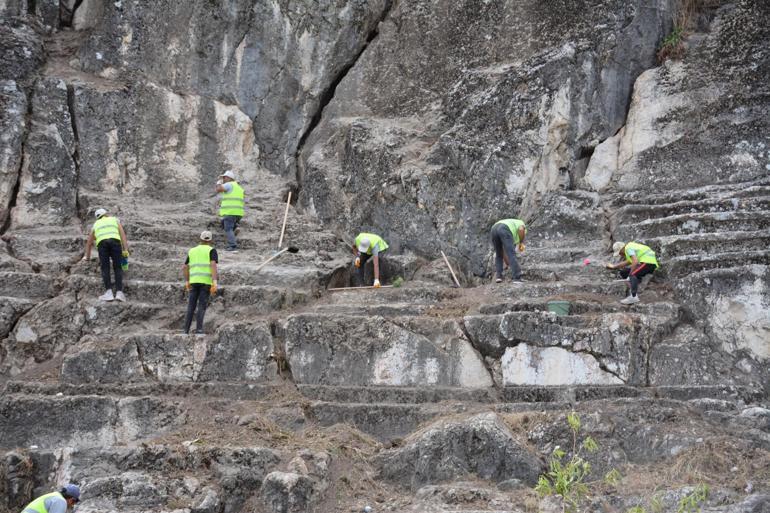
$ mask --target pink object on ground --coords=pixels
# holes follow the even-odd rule
[[[585,258],[583,261],[583,265],[586,266],[590,264],[590,260],[589,258]]]

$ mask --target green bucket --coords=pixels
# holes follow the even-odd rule
[[[548,311],[554,313],[559,316],[569,315],[570,309],[570,301],[548,301],[547,304]]]

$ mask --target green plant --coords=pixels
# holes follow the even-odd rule
[[[402,286],[404,282],[404,280],[401,276],[397,276],[392,282],[392,286],[396,288],[398,288]]]
[[[677,513],[691,513],[700,512],[702,505],[708,498],[710,490],[707,484],[698,484],[694,490],[680,499],[678,506]]]
[[[667,37],[663,41],[657,52],[657,60],[661,63],[668,59],[674,59],[683,57],[684,49],[683,41],[685,33],[684,29],[682,25],[677,25]]]
[[[590,488],[586,482],[591,472],[591,465],[583,457],[584,452],[592,453],[598,450],[598,445],[592,437],[586,436],[580,443],[578,439],[581,423],[579,416],[574,412],[567,414],[567,422],[572,434],[572,444],[571,457],[566,459],[567,453],[559,447],[554,448],[549,463],[549,470],[539,477],[535,490],[541,497],[555,495],[561,498],[563,512],[577,512],[580,504],[588,494]],[[605,477],[605,482],[611,483],[617,483],[622,476],[616,471],[612,470]]]
[[[627,510],[627,513],[646,513],[646,509],[639,505],[637,505]]]

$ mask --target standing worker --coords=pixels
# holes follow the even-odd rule
[[[373,287],[380,288],[380,259],[389,246],[381,237],[375,234],[362,232],[357,235],[352,248],[355,258],[354,264],[358,271],[358,275],[361,285],[364,285],[364,271],[366,263],[370,257],[373,257],[374,279]]]
[[[107,215],[106,209],[100,208],[95,211],[96,221],[93,226],[86,244],[84,260],[89,261],[91,257],[91,250],[95,240],[100,262],[103,284],[106,292],[98,298],[104,301],[112,301],[116,299],[123,302],[126,298],[123,292],[122,270],[121,263],[122,257],[127,257],[129,253],[129,248],[124,230],[118,218]],[[110,270],[110,260],[112,260],[112,267],[115,277],[115,294],[113,294]]]
[[[80,491],[78,486],[73,484],[67,484],[58,492],[49,493],[39,497],[31,502],[23,509],[22,513],[66,513],[68,507],[73,507],[80,499]]]
[[[216,184],[216,192],[221,193],[220,202],[219,214],[227,240],[227,246],[224,251],[236,252],[238,248],[235,231],[239,222],[244,214],[245,197],[243,188],[239,185],[235,179],[235,174],[231,169],[220,175],[221,181]]]
[[[210,295],[216,295],[218,274],[217,269],[218,257],[216,249],[212,247],[212,235],[210,231],[203,231],[200,235],[200,241],[199,245],[189,250],[183,269],[184,276],[186,281],[185,288],[189,294],[189,298],[183,333],[188,334],[191,325],[193,314],[196,313],[196,335],[204,335],[203,327],[205,313]]]
[[[624,258],[624,260],[615,264],[607,263],[606,268],[611,270],[620,269],[620,277],[629,281],[630,287],[630,295],[621,301],[622,304],[627,305],[638,303],[639,299],[637,294],[640,281],[645,276],[654,272],[659,266],[655,253],[650,247],[634,242],[615,242],[612,247],[614,256]]]
[[[496,284],[503,282],[503,260],[511,269],[513,283],[523,283],[522,274],[515,253],[514,246],[518,246],[519,252],[523,252],[525,248],[524,242],[527,230],[525,223],[519,219],[503,219],[493,225],[490,232],[491,242],[495,251]]]

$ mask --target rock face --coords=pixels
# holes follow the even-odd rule
[[[224,9],[205,0],[197,0],[190,5],[164,1],[138,10],[119,3],[105,4],[102,12],[89,12],[97,21],[88,39],[78,52],[78,58],[84,70],[109,78],[121,78],[140,73],[152,84],[182,97],[177,102],[194,101],[185,111],[199,114],[202,123],[212,123],[214,104],[234,107],[254,123],[254,133],[263,164],[276,172],[292,171],[296,149],[331,84],[365,46],[367,38],[389,7],[388,1],[324,3],[310,7],[302,3],[278,1],[262,2],[236,1]],[[200,98],[189,98],[190,91]],[[217,137],[210,142],[223,140]]]
[[[474,475],[481,479],[497,481],[514,478],[530,484],[534,483],[542,468],[542,463],[525,445],[516,440],[499,416],[490,413],[473,417],[461,422],[451,422],[432,425],[425,431],[406,441],[405,447],[384,453],[378,460],[382,477],[416,489],[424,485],[465,478]]]
[[[70,481],[82,485],[81,513],[254,513],[354,511],[464,512],[562,511],[558,498],[536,499],[532,489],[558,447],[571,451],[576,439],[565,417],[573,410],[599,450],[588,454],[592,483],[614,468],[624,476],[618,487],[593,487],[581,510],[677,509],[697,480],[712,489],[701,510],[717,512],[766,511],[770,489],[770,323],[770,138],[770,3],[758,0],[691,2],[672,0],[466,0],[210,1],[0,0],[0,438],[0,513],[19,512],[31,499]],[[123,275],[127,302],[97,300],[104,291],[97,262],[83,260],[84,242],[99,206],[120,218],[130,245],[129,267]],[[202,334],[183,334],[188,298],[181,268],[202,230],[211,230],[218,253],[218,291],[209,301]],[[491,282],[490,224],[515,215],[528,223],[526,250],[517,254],[525,282]],[[629,283],[604,269],[613,242],[634,240],[651,246],[662,266],[640,286],[640,303],[625,306]],[[357,284],[349,240],[360,230],[377,231],[392,245],[380,268],[383,287],[330,290]],[[226,251],[213,184],[229,168],[247,191],[236,252]],[[680,57],[657,63],[656,53],[682,33]],[[651,487],[660,490],[660,508],[649,503]],[[456,288],[441,251],[459,276]],[[373,264],[368,264],[363,284],[373,283]]]
[[[491,380],[484,368],[482,360],[456,326],[405,326],[377,317],[368,319],[321,316],[295,316],[288,320],[286,331],[286,352],[294,378],[298,383],[334,385],[350,384],[407,386],[412,385],[482,387],[491,386]],[[421,328],[438,334],[434,341],[420,333]]]
[[[488,250],[487,233],[492,223],[502,218],[517,216],[534,221],[534,200],[553,190],[572,189],[593,148],[623,125],[634,78],[654,63],[654,48],[670,28],[673,11],[667,0],[626,2],[606,1],[559,5],[559,19],[545,14],[551,8],[536,2],[487,2],[469,0],[461,2],[414,2],[397,4],[372,46],[341,83],[323,121],[306,145],[301,176],[304,200],[323,219],[354,227],[367,227],[397,236],[410,247],[428,253],[437,245],[471,259],[475,273],[484,271],[479,264]],[[372,208],[357,208],[357,198],[367,197]]]

